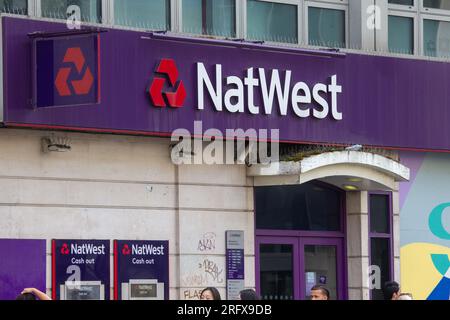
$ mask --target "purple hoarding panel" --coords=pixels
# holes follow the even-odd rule
[[[32,109],[32,40],[26,35],[35,31],[48,32],[67,31],[64,24],[3,17],[4,90],[4,122],[10,126],[52,127],[93,131],[168,135],[176,128],[185,128],[193,132],[194,120],[202,120],[203,129],[216,128],[222,131],[235,128],[280,129],[280,140],[296,142],[355,144],[401,148],[438,150],[450,150],[450,128],[447,124],[450,117],[449,63],[354,54],[342,54],[295,50],[274,49],[262,46],[245,46],[233,42],[217,41],[202,42],[198,40],[169,37],[133,31],[111,30],[100,34],[101,103],[95,105]]]
[[[24,288],[36,288],[44,292],[46,288],[46,240],[18,240],[0,239],[0,300],[13,300],[21,293]]]

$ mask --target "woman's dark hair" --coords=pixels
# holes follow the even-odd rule
[[[260,300],[260,299],[256,292],[252,289],[245,289],[247,290],[243,290],[240,292],[240,296],[241,300]]]
[[[384,299],[387,300],[391,300],[393,296],[394,293],[398,293],[400,291],[400,287],[398,283],[394,281],[389,281],[391,282],[386,282],[384,286],[382,292],[383,290]]]
[[[208,287],[206,288],[201,291],[201,295],[203,295],[204,292],[209,291],[211,292],[214,300],[221,300],[221,296],[218,290],[214,287]]]
[[[35,296],[33,294],[29,293],[25,293],[18,295],[16,298],[16,300],[37,300]]]

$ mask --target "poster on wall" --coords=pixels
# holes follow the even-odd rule
[[[55,300],[109,300],[110,296],[110,240],[52,240],[52,298]]]
[[[169,300],[169,241],[142,241],[114,240],[114,300]]]

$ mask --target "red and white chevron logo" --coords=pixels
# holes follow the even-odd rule
[[[150,86],[149,91],[150,97],[155,107],[165,108],[167,105],[173,108],[179,108],[183,107],[187,95],[185,87],[182,80],[178,81],[179,74],[174,59],[162,59],[157,68],[155,73],[160,74],[154,78]],[[163,91],[168,77],[170,87],[174,88],[174,91]]]
[[[55,82],[55,86],[60,96],[85,95],[89,94],[94,82],[94,78],[90,69],[86,64],[85,58],[82,51],[80,47],[73,47],[67,49],[63,62],[64,63],[71,63],[74,65],[78,75],[82,75],[81,79],[75,80],[70,81],[71,87],[69,84],[69,78],[73,69],[71,65],[71,67],[64,67],[60,68],[57,74]],[[71,86],[74,90],[72,92]]]

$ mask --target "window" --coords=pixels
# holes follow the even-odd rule
[[[389,51],[395,53],[414,54],[414,19],[412,18],[399,16],[389,15],[388,20],[388,33]]]
[[[414,0],[389,0],[388,3],[391,4],[396,4],[403,5],[414,6]]]
[[[428,56],[437,57],[450,57],[450,22],[424,19],[423,22],[423,27],[424,55]]]
[[[118,25],[140,28],[151,30],[170,30],[170,0],[124,0],[114,0],[114,23]]]
[[[228,37],[236,37],[236,13],[235,0],[182,0],[182,25],[183,32],[195,34],[201,34]]]
[[[450,1],[446,0],[423,0],[423,7],[425,8],[442,9],[446,10],[450,10]]]
[[[307,183],[303,185],[259,187],[255,188],[256,218],[256,229],[275,230],[325,231],[341,231],[341,192],[332,188],[316,183]]]
[[[0,11],[3,12],[7,13],[16,14],[26,15],[27,13],[27,0],[1,0],[0,3]]]
[[[81,11],[81,20],[87,22],[95,22],[99,23],[102,21],[101,14],[101,0],[41,0],[41,15],[44,17],[59,19],[67,19],[67,8],[71,5],[76,5],[80,7]]]
[[[309,7],[308,10],[308,40],[310,45],[345,48],[346,44],[345,29],[345,11],[325,8]]]
[[[253,40],[259,40],[275,42],[294,43],[298,43],[298,5],[285,4],[276,2],[249,0],[247,2],[247,38]]]
[[[392,269],[393,265],[392,246],[392,215],[391,194],[377,194],[369,194],[369,232],[370,265],[379,267],[380,275],[380,283],[382,287],[384,283],[392,280]],[[371,290],[371,298],[374,300],[384,300],[381,288],[375,288]]]
[[[260,247],[260,286],[261,296],[263,300],[293,300],[294,296],[294,250],[292,245],[270,244],[262,244]]]

